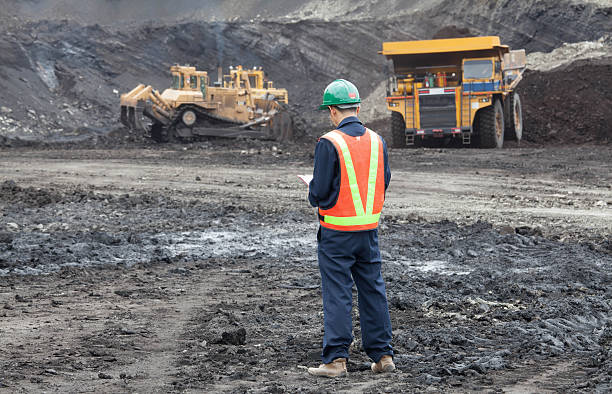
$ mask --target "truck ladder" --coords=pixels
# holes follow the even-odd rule
[[[416,130],[415,123],[416,122],[415,117],[415,107],[416,101],[415,84],[413,80],[412,85],[412,123],[412,130]],[[413,146],[415,143],[415,131],[411,134],[406,134],[406,146]],[[404,120],[406,119],[407,111],[407,91],[404,94]]]

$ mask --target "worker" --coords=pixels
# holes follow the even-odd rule
[[[374,372],[389,372],[395,369],[391,344],[392,332],[385,287],[381,272],[381,260],[378,241],[378,223],[390,177],[386,144],[382,137],[363,126],[358,117],[361,101],[357,88],[349,81],[338,79],[327,86],[319,109],[327,110],[336,129],[322,136],[315,147],[313,179],[309,183],[309,202],[314,207],[318,207],[319,228],[317,236],[318,244],[318,260],[321,277],[324,318],[322,364],[317,368],[309,368],[308,372],[313,375],[331,377],[346,375],[349,347],[353,341],[351,312],[353,282],[357,287],[363,349],[373,361],[371,368]]]

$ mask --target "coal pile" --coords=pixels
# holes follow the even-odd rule
[[[545,73],[527,71],[525,79],[521,84],[519,91],[526,107],[524,121],[526,126],[524,136],[527,141],[544,144],[552,143],[561,144],[608,143],[612,142],[612,128],[608,125],[612,124],[612,100],[608,93],[612,88],[612,58],[604,62],[580,61],[553,71]]]
[[[549,53],[533,53],[528,56],[528,69],[518,89],[525,106],[525,139],[532,142],[565,144],[596,143],[609,143],[612,138],[612,132],[609,125],[612,120],[612,108],[609,94],[612,84],[612,58],[610,54],[612,40],[608,35],[596,41],[567,44]]]

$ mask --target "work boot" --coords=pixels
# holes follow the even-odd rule
[[[392,356],[388,355],[385,355],[381,357],[381,359],[376,363],[372,363],[371,366],[372,371],[376,373],[391,372],[395,370],[395,365],[393,361]]]
[[[327,364],[322,364],[317,368],[308,368],[308,373],[312,375],[318,376],[333,377],[345,376],[347,373],[346,362],[346,358],[338,358]]]

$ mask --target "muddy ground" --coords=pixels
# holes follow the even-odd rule
[[[318,364],[323,329],[316,251],[314,211],[305,203],[306,191],[294,175],[311,171],[312,144],[286,145],[244,140],[235,142],[211,141],[196,144],[104,149],[16,149],[0,151],[0,349],[0,392],[395,392],[404,391],[604,392],[612,390],[612,274],[612,203],[611,148],[596,146],[565,148],[517,147],[500,151],[428,149],[390,151],[393,176],[380,231],[398,372],[374,377],[360,345],[359,323],[355,327],[348,377],[332,380],[307,376],[304,367]]]

